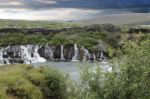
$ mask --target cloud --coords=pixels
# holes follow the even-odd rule
[[[130,13],[149,13],[150,9],[150,0],[0,0],[0,18],[7,19],[5,18],[12,19],[19,19],[38,20],[78,20],[89,19],[93,17],[97,17],[103,15],[119,14]]]
[[[94,9],[98,10],[103,9],[118,9],[135,8],[142,8],[140,9],[144,8],[145,9],[150,7],[150,1],[148,0],[3,0],[1,1],[0,2],[1,8],[4,7],[10,8],[14,8],[14,7],[18,8],[22,7],[27,9],[34,10],[46,9],[53,8],[70,8],[87,9]]]
[[[25,9],[4,9],[6,10],[0,9],[1,16],[0,14],[0,18],[3,19],[14,19],[29,20],[47,20],[62,21],[67,20],[65,21],[72,20],[80,20],[87,19],[93,17],[98,16],[100,12],[99,10],[92,10],[76,9],[72,8],[68,9],[64,8],[61,8],[57,9],[51,9],[40,11],[29,11]]]

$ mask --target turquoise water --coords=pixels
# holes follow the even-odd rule
[[[94,70],[97,66],[101,67],[104,71],[106,71],[110,72],[112,68],[111,67],[109,63],[110,62],[98,62],[94,63],[88,62],[84,63],[80,62],[46,62],[42,63],[37,63],[31,64],[36,67],[41,66],[46,66],[57,69],[58,70],[62,72],[67,75],[68,73],[70,77],[73,81],[79,81],[80,79],[80,74],[79,70],[80,71],[79,67],[83,66],[87,65],[85,66],[90,66],[90,68]]]

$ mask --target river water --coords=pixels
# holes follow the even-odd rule
[[[64,73],[65,74],[70,76],[70,78],[74,81],[78,81],[76,82],[80,81],[80,69],[79,67],[87,65],[88,66],[92,69],[94,70],[97,66],[101,67],[102,69],[103,70],[107,72],[111,72],[112,68],[110,65],[110,63],[106,61],[102,61],[104,62],[93,62],[95,63],[88,62],[84,63],[80,62],[52,62],[36,63],[31,64],[36,67],[42,66],[46,66],[59,70],[59,71]]]

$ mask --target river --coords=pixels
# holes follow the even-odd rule
[[[59,70],[61,72],[62,72],[67,75],[68,73],[70,77],[73,81],[77,81],[77,83],[80,79],[80,68],[78,67],[83,66],[85,66],[86,65],[90,67],[90,68],[94,70],[97,66],[101,67],[102,69],[103,70],[107,72],[111,72],[112,69],[109,62],[105,61],[101,62],[93,62],[95,63],[88,62],[84,63],[80,62],[51,62],[37,63],[36,63],[31,64],[36,67],[42,66],[46,66]]]

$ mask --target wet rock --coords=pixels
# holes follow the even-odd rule
[[[61,57],[61,46],[56,46],[54,49],[54,59],[60,59]]]
[[[4,57],[8,57],[8,56],[12,58],[20,58],[20,54],[19,54],[21,51],[20,46],[11,46],[6,48],[6,54],[5,52]]]
[[[73,45],[69,44],[70,45],[65,45],[64,48],[64,58],[67,60],[72,60],[72,58],[74,55],[74,49]]]

